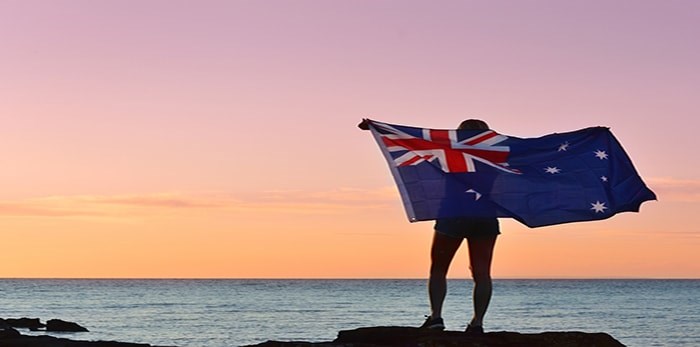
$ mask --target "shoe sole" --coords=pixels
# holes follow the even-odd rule
[[[424,327],[424,329],[437,330],[444,330],[445,328],[445,326],[444,325],[436,324],[435,325],[431,325],[426,327]]]

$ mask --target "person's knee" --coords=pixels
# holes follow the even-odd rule
[[[472,277],[475,283],[489,283],[491,282],[491,278],[490,271],[486,270],[479,270],[471,269],[472,275]]]
[[[443,265],[444,264],[438,264],[432,263],[430,269],[430,276],[436,278],[442,277],[446,277],[448,271],[448,267]]]

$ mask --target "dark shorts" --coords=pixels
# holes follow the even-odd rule
[[[451,218],[447,219],[438,219],[436,222],[434,227],[435,231],[444,235],[456,238],[482,238],[495,236],[500,234],[499,222],[497,218]]]

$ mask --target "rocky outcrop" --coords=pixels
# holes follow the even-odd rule
[[[88,332],[88,329],[85,328],[74,322],[69,322],[58,319],[52,319],[47,322],[46,327],[46,331],[53,332]]]
[[[0,318],[0,329],[3,329],[7,327],[16,328],[25,328],[34,331],[38,331],[43,330],[51,332],[88,332],[89,330],[76,323],[57,319],[50,319],[46,324],[42,323],[39,318],[12,318],[4,319]]]
[[[0,327],[0,345],[2,345],[1,341],[8,339],[15,338],[21,336],[21,334],[16,330],[15,329],[8,326],[2,326],[4,327]]]
[[[5,347],[149,347],[152,345],[119,342],[111,341],[80,341],[54,337],[50,336],[30,336],[22,335],[15,331],[16,334],[12,333],[5,336],[7,330],[0,330],[0,346]]]
[[[34,330],[39,329],[46,326],[42,323],[41,323],[39,318],[6,318],[8,319],[3,319],[4,323],[11,327],[18,328],[25,328]]]
[[[490,332],[480,335],[470,335],[462,332],[452,331],[434,331],[408,327],[369,327],[339,332],[338,336],[334,341],[317,343],[303,342],[290,342],[270,341],[256,345],[260,347],[300,347],[313,346],[336,347],[378,347],[383,346],[420,347],[451,347],[573,347],[623,347],[625,346],[606,333],[560,332],[548,332],[528,334],[513,332]]]
[[[109,341],[82,341],[43,335],[45,336],[30,336],[21,334],[16,328],[35,330],[46,327],[46,331],[59,331],[66,332],[89,331],[76,323],[63,321],[57,319],[49,320],[45,326],[39,319],[32,318],[8,319],[0,319],[0,347],[152,347],[148,344],[143,344]]]

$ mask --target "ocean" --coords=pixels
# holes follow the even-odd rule
[[[425,280],[178,280],[122,280],[0,279],[0,318],[39,318],[43,321],[54,318],[77,322],[89,329],[90,333],[63,333],[56,336],[85,340],[114,340],[168,346],[219,347],[253,344],[271,340],[329,341],[335,338],[338,331],[370,326],[419,326],[429,312]],[[526,333],[558,331],[607,332],[624,344],[631,347],[668,346],[700,347],[700,280],[523,280],[494,280],[494,294],[484,324],[486,331],[514,331]],[[450,280],[443,316],[448,330],[463,330],[471,314],[471,282],[467,280]]]

